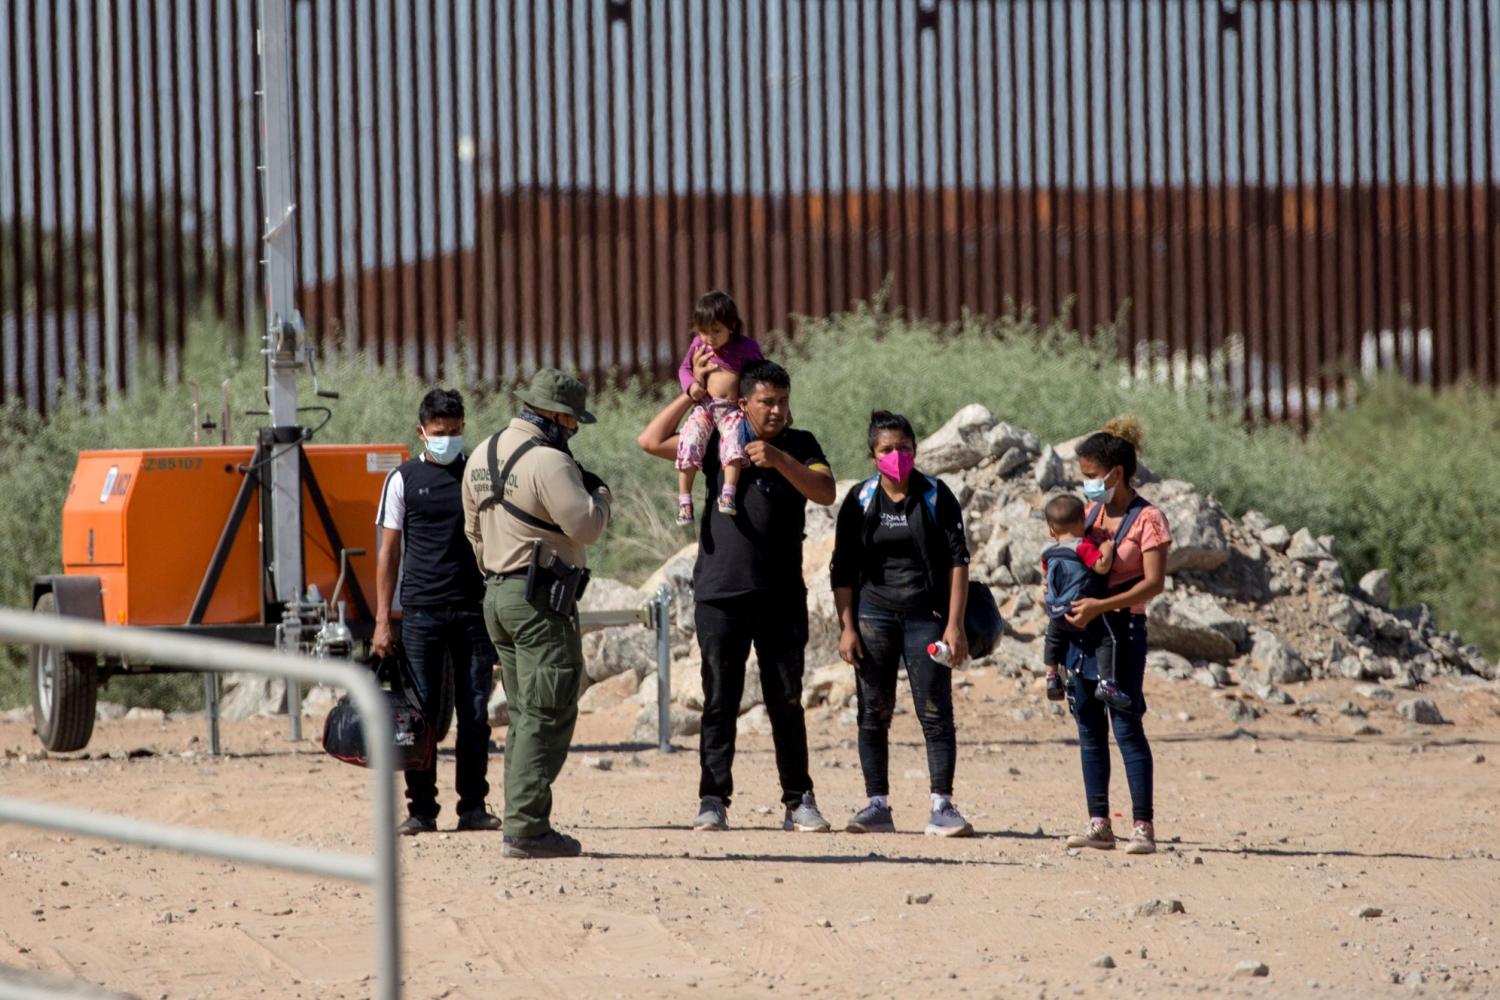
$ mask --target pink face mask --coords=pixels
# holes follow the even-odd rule
[[[905,481],[914,467],[914,456],[910,451],[896,450],[883,454],[877,461],[878,470],[893,480],[899,482]]]

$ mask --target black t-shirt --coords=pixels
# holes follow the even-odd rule
[[[724,481],[719,461],[717,432],[706,445],[702,470],[706,495],[701,521],[700,544],[694,576],[696,600],[717,600],[758,592],[806,591],[802,575],[802,559],[806,498],[777,471],[750,466],[741,470],[737,493],[739,514],[732,518],[717,512],[717,500]],[[827,460],[815,436],[805,431],[787,428],[769,443],[808,467],[827,466]]]
[[[926,576],[926,567],[913,535],[918,526],[908,523],[910,504],[895,502],[878,486],[875,491],[878,508],[876,512],[877,519],[870,542],[863,550],[862,567],[863,586],[860,591],[860,601],[894,611],[904,611],[928,607],[931,603]]]
[[[405,462],[389,475],[376,522],[391,528],[398,522],[403,536],[401,599],[402,608],[462,607],[475,608],[483,603],[484,585],[471,544],[465,535],[461,488],[465,462],[457,459],[445,466],[418,458]],[[399,487],[390,480],[400,478]]]

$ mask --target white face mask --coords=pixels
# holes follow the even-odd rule
[[[1106,504],[1112,499],[1116,488],[1112,486],[1106,486],[1107,477],[1095,479],[1085,479],[1083,483],[1083,491],[1085,498],[1092,502],[1101,502]]]
[[[435,464],[446,465],[454,461],[463,450],[464,440],[462,435],[423,435],[429,457]]]

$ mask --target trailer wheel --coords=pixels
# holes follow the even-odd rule
[[[81,749],[88,744],[94,726],[98,693],[97,674],[97,657],[91,654],[69,652],[57,647],[38,645],[32,648],[33,712],[35,729],[44,747],[52,752],[69,752]],[[58,611],[56,595],[49,591],[38,596],[34,608],[35,613],[56,615]]]

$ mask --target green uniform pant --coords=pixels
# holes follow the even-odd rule
[[[484,622],[498,653],[501,682],[507,695],[509,715],[504,764],[504,832],[515,837],[541,836],[551,830],[552,784],[565,762],[575,726],[583,665],[580,632],[576,612],[567,616],[551,610],[543,590],[527,601],[523,578],[492,581],[487,588],[484,603]]]

